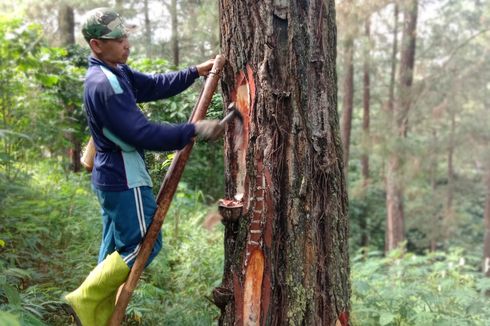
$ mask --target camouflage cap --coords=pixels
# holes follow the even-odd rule
[[[92,10],[85,15],[85,19],[82,26],[82,32],[84,37],[88,42],[91,39],[117,39],[127,35],[130,29],[125,25],[123,20],[119,14],[113,10],[108,8],[97,8]]]

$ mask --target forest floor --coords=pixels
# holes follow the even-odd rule
[[[89,175],[68,173],[54,169],[46,162],[10,179],[0,178],[1,217],[0,234],[0,325],[71,325],[73,320],[61,309],[61,298],[63,294],[76,288],[96,263],[100,234],[100,211],[97,201],[90,188]],[[353,325],[487,325],[490,318],[490,300],[481,293],[490,288],[490,280],[481,276],[479,257],[470,255],[462,250],[455,249],[421,255],[396,250],[386,257],[381,252],[372,250],[365,254],[351,253],[352,303],[351,317]],[[206,217],[215,215],[216,206],[205,205],[199,192],[191,191],[184,182],[179,188],[163,227],[164,239],[163,250],[144,274],[128,308],[125,325],[215,325],[220,312],[209,300],[211,290],[220,284],[223,265],[223,228],[221,224],[205,225]]]

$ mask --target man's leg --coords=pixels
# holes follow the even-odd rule
[[[124,194],[125,198],[121,201],[124,207],[120,207],[122,211],[126,212],[125,216],[119,215],[114,218],[115,238],[116,249],[120,253],[124,260],[131,269],[140,250],[141,243],[151,223],[157,207],[152,191],[150,187],[138,187],[130,190],[131,194]],[[160,233],[145,266],[148,266],[161,249],[162,245],[162,238]]]
[[[99,251],[98,263],[101,263],[107,256],[115,251],[114,230],[114,225],[111,218],[109,216],[103,209],[101,209],[102,213],[102,239]]]
[[[83,326],[95,326],[106,325],[110,318],[114,309],[115,298],[120,285],[125,282],[130,270],[117,251],[108,256],[90,273],[82,284],[74,291],[65,296],[65,299],[75,312],[78,318]]]
[[[115,247],[117,251],[108,256],[91,273],[78,289],[66,296],[67,300],[78,315],[84,326],[99,325],[105,325],[112,314],[118,287],[126,280],[129,270],[133,265],[139,251],[141,241],[144,236],[151,221],[156,208],[155,200],[150,187],[142,187],[120,192],[108,192],[96,191],[102,208],[109,218],[113,229]],[[147,266],[161,249],[161,233],[146,264]]]

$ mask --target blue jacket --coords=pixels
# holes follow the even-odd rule
[[[140,102],[146,102],[171,97],[185,90],[199,77],[196,67],[192,67],[178,72],[150,75],[141,73],[133,70],[126,65],[119,65],[116,69],[112,68],[94,57],[90,57],[84,87],[84,103],[89,127],[97,150],[92,173],[92,183],[98,189],[105,191],[121,191],[140,186],[153,186],[144,162],[144,150],[165,151],[181,149],[190,142],[195,135],[195,128],[193,124],[155,124],[148,121],[136,104]]]

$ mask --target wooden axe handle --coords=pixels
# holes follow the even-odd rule
[[[157,197],[157,208],[154,214],[153,221],[149,228],[143,241],[138,255],[126,282],[123,286],[118,298],[115,310],[110,321],[109,325],[114,326],[119,326],[124,318],[125,311],[135,288],[140,277],[157,238],[166,215],[174,195],[193,146],[194,141],[191,141],[188,145],[181,150],[177,152],[168,171],[167,172]],[[203,119],[205,116],[213,95],[217,87],[221,72],[226,60],[224,56],[218,55],[215,59],[213,67],[206,81],[199,99],[192,113],[189,121],[193,123]]]

